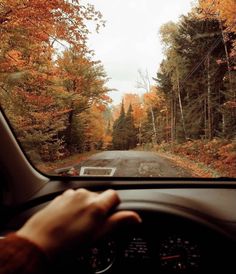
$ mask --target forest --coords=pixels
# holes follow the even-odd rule
[[[151,85],[150,77],[147,72],[138,71],[137,88],[142,89],[145,95],[140,96],[132,92],[125,94],[120,105],[114,106],[108,94],[110,90],[107,86],[108,79],[101,60],[94,60],[94,53],[87,44],[90,31],[87,25],[93,23],[95,33],[106,26],[101,13],[91,4],[82,5],[80,0],[69,1],[63,0],[0,0],[0,103],[11,123],[17,136],[30,159],[35,163],[51,162],[85,152],[103,150],[152,149],[156,151],[169,152],[211,165],[228,176],[235,176],[236,169],[236,0],[220,0],[216,1],[200,0],[188,15],[182,16],[177,23],[168,22],[161,27],[160,34],[163,48],[164,58],[153,79],[156,85]]]

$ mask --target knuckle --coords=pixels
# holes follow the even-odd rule
[[[75,191],[73,189],[69,189],[67,190],[64,192],[63,192],[62,196],[65,196],[74,194]]]
[[[119,200],[120,200],[120,199],[117,192],[115,190],[111,189],[107,190],[111,193],[109,194],[115,198],[113,199]]]
[[[101,217],[105,216],[106,212],[106,211],[105,207],[101,205],[101,204],[97,202],[92,202],[94,203],[91,203],[90,207],[93,215],[96,217]]]
[[[85,197],[89,196],[90,192],[87,190],[83,188],[79,188],[81,189],[77,189],[76,192],[76,196],[79,200],[81,197]]]
[[[84,194],[90,192],[88,191],[84,188],[80,188],[75,191],[78,193]]]

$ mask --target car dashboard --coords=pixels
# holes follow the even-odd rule
[[[122,187],[115,184],[112,188],[117,190],[122,202],[117,210],[127,209],[137,211],[142,218],[142,223],[138,225],[130,225],[121,227],[83,252],[79,251],[67,252],[55,262],[54,267],[55,273],[112,273],[164,273],[168,274],[181,273],[235,273],[236,268],[234,263],[236,258],[236,209],[235,189],[229,189],[211,188],[203,189],[195,187],[191,189],[187,188],[163,189],[146,185],[146,189],[135,189],[135,187]],[[1,234],[3,236],[18,229],[33,214],[48,204],[52,198],[68,187],[62,182],[51,182],[29,202],[13,211],[2,229]],[[48,188],[52,188],[58,191],[50,192]],[[71,186],[75,188],[77,183],[73,182]]]
[[[153,213],[141,213],[143,220],[143,224],[138,227],[129,228],[128,230],[122,230],[98,243],[82,254],[76,252],[70,255],[64,262],[59,264],[59,269],[71,269],[71,273],[79,273],[82,269],[82,273],[174,273],[212,273],[219,271],[223,273],[233,273],[233,259],[235,255],[231,253],[233,249],[232,243],[216,233],[215,234],[202,227],[186,221],[165,216],[154,218]]]

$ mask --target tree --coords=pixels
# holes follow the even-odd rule
[[[117,120],[116,119],[113,125],[113,129],[112,140],[113,148],[118,150],[122,150],[126,149],[126,134],[125,115],[124,104],[122,100],[121,111],[120,109],[120,114]]]
[[[27,0],[23,1],[15,0],[2,0],[0,4],[0,33],[1,37],[0,46],[0,101],[8,115],[23,145],[30,156],[34,155],[34,159],[53,160],[67,153],[66,148],[71,148],[70,143],[72,139],[78,145],[84,142],[86,128],[83,119],[79,121],[78,117],[83,111],[90,110],[94,107],[103,108],[109,98],[106,94],[105,80],[106,76],[100,63],[91,61],[92,52],[87,48],[87,39],[89,31],[87,27],[87,21],[94,22],[97,30],[104,24],[101,13],[97,12],[92,5],[82,5],[79,0],[70,1],[62,0]],[[56,49],[59,44],[65,51],[59,59],[59,54]],[[73,84],[78,85],[73,90]],[[76,75],[75,69],[80,70]],[[75,135],[69,134],[72,130]]]
[[[87,110],[79,115],[77,120],[79,124],[76,126],[80,126],[80,125],[83,120],[83,140],[82,144],[78,147],[79,151],[84,151],[101,150],[105,141],[106,131],[105,123],[103,114],[104,110],[95,105],[93,105]],[[74,128],[75,132],[76,132],[81,129],[76,127]],[[82,134],[78,134],[79,139],[81,135]],[[72,137],[75,138],[74,134]]]
[[[168,108],[171,115],[170,122],[171,136],[172,142],[181,142],[186,139],[196,139],[203,138],[209,140],[215,137],[224,135],[230,138],[230,133],[225,131],[229,122],[234,129],[235,124],[223,110],[226,102],[233,96],[229,88],[228,90],[227,64],[221,59],[225,51],[223,38],[221,32],[219,21],[214,19],[202,18],[196,9],[187,16],[183,16],[177,24],[169,23],[161,29],[162,40],[164,44],[164,48],[165,58],[162,63],[156,79],[159,86],[166,96],[168,104]]]
[[[136,147],[137,143],[137,129],[135,127],[133,113],[132,105],[130,104],[129,108],[127,112],[125,120],[126,126],[126,136],[127,134],[126,141],[126,149],[131,149]]]
[[[145,90],[146,93],[150,92],[151,88],[151,86],[149,76],[147,71],[146,70],[146,74],[143,74],[141,70],[138,71],[139,75],[139,79],[140,78],[137,82],[137,87],[142,89]],[[156,128],[155,117],[152,105],[150,105],[149,112],[150,110],[152,122],[153,136],[152,140],[153,144],[156,144],[157,140],[157,132]]]
[[[160,143],[162,140],[166,138],[166,124],[167,112],[166,101],[162,92],[158,88],[153,86],[150,92],[144,94],[143,97],[143,106],[146,112],[145,121],[144,119],[143,126],[142,135],[143,143],[152,143],[153,145],[153,138],[156,137],[156,143]],[[155,118],[156,136],[154,135],[153,128],[153,115]],[[152,107],[152,113],[150,110]]]
[[[75,146],[77,146],[76,139],[72,137],[75,132],[76,123],[74,120],[77,115],[84,112],[90,108],[94,105],[100,106],[101,107],[105,105],[110,102],[110,98],[105,94],[110,90],[105,86],[107,78],[103,67],[100,62],[94,62],[89,58],[78,53],[73,49],[64,52],[62,57],[57,60],[59,70],[60,78],[60,83],[65,89],[68,95],[68,97],[66,101],[67,105],[70,110],[68,117],[67,127],[64,133],[64,135],[68,149],[71,150]]]
[[[134,120],[132,112],[132,107],[130,104],[127,114],[125,114],[124,103],[124,101],[122,101],[120,113],[119,117],[114,121],[113,127],[112,140],[113,148],[119,150],[127,150],[136,147],[137,143],[137,131],[134,124]]]
[[[212,18],[219,18],[225,24],[226,30],[232,32],[230,31],[236,32],[236,17],[235,19],[236,4],[235,0],[223,0],[225,1],[219,0],[215,1],[205,0],[199,0],[199,5],[205,15]]]
[[[199,5],[201,9],[201,16],[205,19],[213,19],[218,21],[219,23],[224,45],[225,57],[221,59],[221,63],[227,64],[228,75],[225,78],[227,81],[226,85],[228,90],[227,95],[228,103],[227,101],[226,105],[231,105],[231,106],[236,104],[236,92],[235,79],[236,71],[235,67],[236,45],[236,20],[235,16],[236,8],[236,0],[231,0],[219,1],[199,0]],[[223,107],[223,117],[222,128],[225,133],[225,120],[226,122],[225,116],[228,111],[227,107]],[[231,110],[231,116],[236,117],[236,109],[234,106]]]

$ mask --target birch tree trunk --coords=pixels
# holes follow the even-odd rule
[[[173,144],[175,142],[176,136],[175,131],[176,119],[175,114],[176,116],[175,105],[175,100],[174,91],[172,90],[171,106],[171,143]]]
[[[176,69],[177,77],[177,87],[178,97],[180,110],[181,114],[181,118],[182,124],[184,134],[184,138],[186,141],[187,137],[185,123],[184,115],[183,110],[181,95],[180,90],[179,74],[178,68]]]

